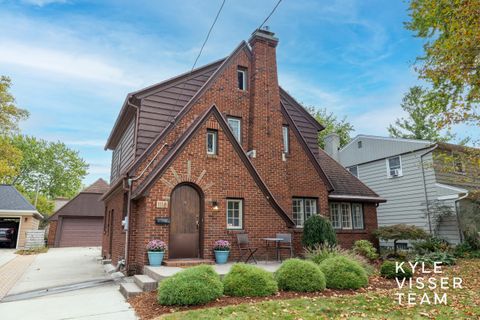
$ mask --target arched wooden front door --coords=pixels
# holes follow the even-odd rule
[[[173,259],[188,258],[200,258],[200,240],[201,206],[201,197],[197,190],[191,185],[185,184],[176,187],[172,193],[171,198],[171,218],[170,229],[169,252],[169,258]]]

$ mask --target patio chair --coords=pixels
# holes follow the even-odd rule
[[[255,253],[258,249],[258,248],[250,246],[249,237],[248,239],[248,234],[237,234],[237,242],[238,248],[240,252],[240,256],[237,262],[241,262],[243,257],[246,255],[248,255],[245,261],[246,264],[252,258],[256,265],[257,264],[257,260],[255,258]]]
[[[279,252],[279,256],[281,261],[281,250],[289,250],[290,252],[290,258],[294,257],[293,256],[293,251],[292,234],[286,233],[288,234],[278,233],[276,234],[276,238],[278,238],[282,239],[282,240],[278,242],[278,246],[277,249]]]

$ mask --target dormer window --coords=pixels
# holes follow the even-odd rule
[[[238,67],[240,68],[237,69],[238,88],[239,89],[243,91],[245,91],[247,87],[247,69]]]

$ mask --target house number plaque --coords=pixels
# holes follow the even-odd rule
[[[156,208],[167,208],[168,206],[168,201],[157,201],[156,204]]]

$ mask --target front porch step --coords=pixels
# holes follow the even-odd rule
[[[128,299],[142,293],[143,292],[141,288],[137,286],[138,285],[132,282],[125,282],[120,284],[120,288],[119,289],[122,295],[127,299]]]
[[[134,283],[144,292],[148,292],[155,291],[158,285],[158,283],[159,282],[147,275],[134,275],[133,280],[134,278]]]
[[[168,260],[164,260],[163,264],[168,267],[180,267],[182,268],[195,266],[203,264],[213,265],[215,264],[215,260],[205,259],[172,259]]]

